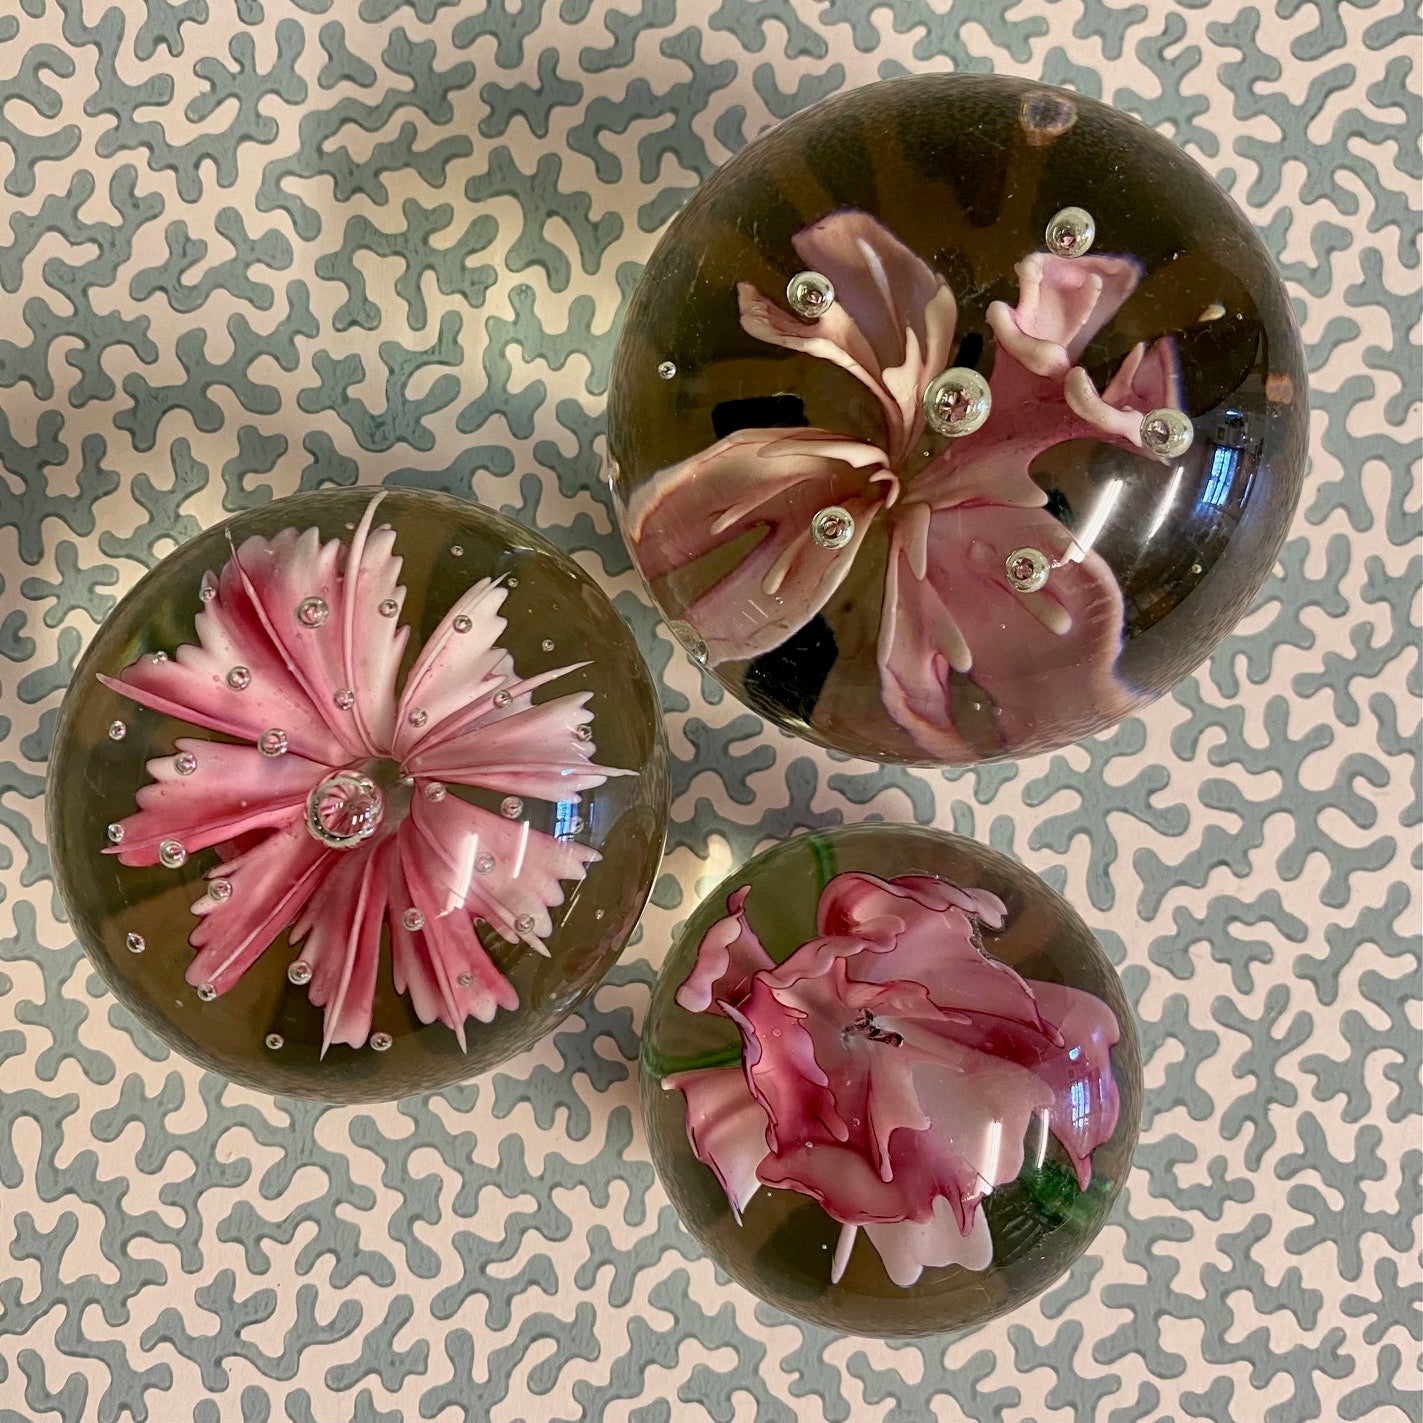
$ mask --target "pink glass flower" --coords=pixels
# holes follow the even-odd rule
[[[1030,1125],[1040,1156],[1050,1132],[1069,1156],[1084,1191],[1091,1180],[1091,1153],[1112,1136],[1119,1112],[1109,1054],[1120,1032],[1114,1013],[1095,996],[1066,986],[1025,979],[982,952],[978,926],[1002,927],[1006,908],[993,894],[920,875],[889,880],[848,872],[831,880],[819,898],[816,936],[777,966],[766,952],[742,913],[749,886],[729,896],[729,914],[710,928],[675,999],[685,1010],[725,1015],[742,1037],[742,1065],[696,1069],[667,1076],[663,1086],[683,1092],[692,1150],[717,1176],[737,1217],[761,1185],[794,1190],[812,1197],[844,1228],[831,1267],[832,1283],[841,1278],[860,1227],[866,1231],[893,1282],[908,1287],[929,1267],[957,1264],[980,1271],[991,1263],[993,1246],[981,1203],[990,1191],[1020,1176]]]
[[[372,525],[382,495],[374,496],[349,541],[321,542],[316,528],[247,539],[203,591],[205,605],[195,620],[197,643],[137,660],[104,685],[145,707],[232,739],[179,738],[175,754],[148,762],[153,781],[138,792],[139,810],[113,829],[111,852],[127,865],[177,864],[209,846],[219,852],[190,942],[197,952],[185,976],[204,999],[227,992],[284,931],[301,951],[287,973],[324,1012],[323,1053],[334,1042],[360,1047],[369,1038],[383,927],[389,933],[393,979],[423,1022],[444,1021],[465,1047],[465,1021],[518,1007],[518,995],[482,946],[475,922],[544,954],[564,882],[580,880],[598,855],[589,847],[545,834],[518,818],[523,797],[566,801],[624,771],[595,765],[586,692],[534,703],[533,692],[585,663],[521,678],[500,642],[506,588],[486,577],[473,584],[450,608],[396,687],[410,629],[398,620],[404,597],[393,529]],[[453,784],[503,794],[513,817],[471,803],[447,788]]]
[[[653,478],[630,502],[626,529],[651,582],[688,569],[724,544],[756,540],[681,613],[704,640],[711,663],[755,658],[778,646],[819,614],[845,579],[872,526],[884,528],[888,547],[876,654],[883,706],[925,755],[949,763],[978,759],[954,711],[954,673],[970,679],[989,700],[1003,751],[1024,752],[1043,742],[1069,739],[1126,710],[1131,699],[1113,671],[1122,644],[1123,602],[1110,566],[1043,508],[1048,498],[1028,472],[1035,456],[1064,441],[1087,438],[1142,450],[1141,425],[1147,412],[1180,404],[1175,344],[1168,338],[1133,346],[1101,393],[1078,360],[1136,287],[1141,269],[1129,257],[1030,255],[1018,264],[1018,304],[991,303],[986,318],[995,338],[988,419],[976,432],[945,441],[926,461],[925,394],[955,351],[956,300],[945,279],[867,213],[843,209],[800,231],[792,242],[801,261],[833,282],[835,301],[812,323],[790,314],[746,282],[738,286],[741,326],[765,342],[835,363],[867,386],[882,406],[884,437],[878,445],[823,429],[742,429]],[[1036,592],[1019,592],[1006,574],[1009,555],[1025,547],[1039,551],[1051,566],[1047,584]],[[825,548],[811,535],[816,512],[834,507],[850,513],[854,531],[842,546]],[[816,719],[828,725],[855,725],[854,687],[837,694],[830,685],[817,706]]]

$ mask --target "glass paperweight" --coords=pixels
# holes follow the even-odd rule
[[[661,239],[628,308],[610,384],[609,473],[632,556],[677,637],[731,692],[785,728],[849,754],[916,764],[957,764],[1041,752],[1103,729],[1166,690],[1203,660],[1242,616],[1270,570],[1299,496],[1307,439],[1307,380],[1291,306],[1265,247],[1214,179],[1168,141],[1128,115],[1067,92],[1000,77],[923,76],[879,83],[820,104],[745,147],[694,196]]]
[[[539,536],[477,505],[425,492],[352,490],[296,496],[241,515],[185,544],[147,575],[108,618],[79,666],[61,711],[46,788],[49,838],[58,886],[77,935],[120,1000],[172,1047],[203,1066],[258,1089],[335,1101],[386,1099],[446,1085],[495,1064],[534,1042],[577,1004],[609,969],[635,925],[655,875],[666,825],[667,779],[658,699],[631,634],[595,583]]]
[[[757,1296],[806,1321],[856,1334],[898,1337],[967,1330],[1034,1297],[1060,1276],[1100,1230],[1131,1165],[1139,1124],[1142,1068],[1131,1014],[1112,966],[1080,918],[1034,874],[994,851],[938,831],[875,824],[803,835],[764,851],[722,884],[692,915],[663,967],[643,1031],[642,1102],[653,1159],[680,1217],[720,1267]]]

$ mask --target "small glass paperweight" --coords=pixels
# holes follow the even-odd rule
[[[570,1011],[607,971],[632,931],[653,881],[663,842],[668,787],[658,699],[631,634],[595,583],[541,537],[475,504],[425,492],[353,490],[296,496],[241,515],[183,545],[142,580],[107,619],[80,665],[60,713],[47,786],[49,836],[58,886],[77,935],[119,998],[171,1046],[205,1067],[260,1089],[338,1101],[391,1098],[460,1080],[527,1047]]]
[[[691,916],[666,962],[653,995],[642,1043],[642,1102],[654,1162],[680,1217],[720,1267],[754,1294],[804,1320],[857,1334],[897,1337],[966,1330],[1034,1298],[1064,1272],[1099,1232],[1131,1165],[1139,1124],[1142,1068],[1131,1012],[1107,957],[1077,915],[1037,877],[999,853],[937,831],[877,824],[802,835],[761,853],[722,884]]]

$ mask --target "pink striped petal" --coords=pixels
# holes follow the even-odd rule
[[[417,793],[401,829],[405,873],[427,914],[445,915],[459,908],[489,924],[502,938],[548,953],[542,940],[554,930],[550,910],[564,903],[562,881],[582,880],[587,866],[601,857],[590,847],[550,836],[529,826],[470,804],[451,794],[436,803]]]
[[[122,820],[123,841],[105,850],[129,866],[158,864],[158,846],[165,840],[177,840],[189,854],[231,841],[252,831],[277,828],[305,815],[308,795],[328,769],[290,753],[278,758],[265,758],[254,747],[179,737],[175,751],[194,756],[197,768],[187,775],[179,774],[175,756],[158,757],[146,763],[153,780],[136,793],[139,811]]]
[[[211,984],[219,994],[231,987],[276,939],[291,925],[325,876],[339,852],[326,849],[307,832],[304,813],[271,832],[251,848],[231,858],[209,873],[209,879],[223,878],[231,885],[231,896],[220,903],[204,896],[192,908],[202,919],[189,938],[197,954],[184,976],[194,986]]]
[[[758,971],[773,969],[774,963],[745,919],[743,907],[751,886],[744,885],[729,896],[727,903],[729,914],[712,925],[701,941],[693,969],[676,992],[676,1003],[690,1012],[721,1012],[720,1002],[725,1001],[735,1005],[742,1003],[750,989],[751,980]]]
[[[352,537],[340,590],[341,686],[355,692],[355,703],[350,711],[363,745],[383,754],[394,743],[395,683],[410,629],[398,621],[406,590],[398,582],[403,560],[394,554],[395,533],[389,526],[371,527],[383,495],[373,496]],[[390,616],[383,615],[380,608],[394,605],[396,612]]]
[[[833,362],[851,372],[879,397],[886,413],[887,446],[892,462],[901,459],[922,429],[922,394],[927,382],[947,366],[955,331],[956,303],[945,279],[868,213],[843,209],[798,232],[792,242],[801,261],[833,282],[836,303],[812,323],[794,316],[744,282],[738,289],[743,328],[758,339]]]
[[[592,694],[584,692],[553,699],[535,706],[528,703],[503,715],[491,705],[490,716],[477,719],[466,731],[445,735],[442,727],[439,740],[417,742],[405,765],[411,774],[513,794],[557,801],[602,784],[607,778],[636,773],[594,764],[595,743],[579,739],[577,730],[594,719],[585,706]]]
[[[290,932],[291,942],[301,945],[301,958],[312,966],[308,997],[315,1006],[324,1008],[322,1055],[337,1041],[358,1049],[365,1044],[371,1032],[375,987],[389,882],[385,859],[393,850],[393,839],[389,837],[339,852]]]
[[[480,579],[455,601],[426,641],[408,675],[399,700],[393,755],[404,760],[442,721],[495,694],[514,674],[510,654],[495,644],[508,625],[499,612],[509,590],[489,579]]]
[[[696,1156],[714,1172],[728,1199],[738,1224],[744,1209],[760,1185],[756,1171],[767,1154],[765,1114],[749,1090],[743,1072],[735,1067],[694,1070],[670,1075],[661,1082],[664,1089],[681,1091],[686,1102],[688,1134]]]
[[[518,1007],[518,993],[493,962],[476,933],[467,905],[452,900],[438,864],[429,854],[409,820],[398,837],[399,872],[408,897],[401,904],[391,903],[390,918],[393,951],[403,977],[420,985],[419,996],[411,998],[422,1021],[440,1020],[455,1032],[462,1050],[466,1049],[465,1021],[470,1017],[489,1023],[500,1008],[512,1011]],[[418,910],[424,922],[418,932],[408,929],[403,918],[406,907]]]
[[[696,586],[691,571],[706,555],[735,541],[747,542],[742,554],[707,590],[692,600],[683,615],[705,641],[710,662],[753,658],[777,646],[817,614],[845,578],[873,518],[897,487],[887,468],[884,454],[873,446],[812,430],[740,430],[681,464],[661,472],[629,502],[627,532],[648,580],[679,579],[672,588]],[[855,530],[849,544],[836,551],[820,547],[811,536],[812,519],[820,509],[841,506],[854,518]]]
[[[315,527],[304,530],[284,529],[268,540],[253,536],[238,549],[227,568],[235,568],[258,622],[315,711],[341,746],[346,760],[376,754],[376,748],[367,742],[352,711],[337,708],[335,696],[341,689],[366,694],[369,689],[350,689],[344,660],[344,628],[341,573],[347,550],[338,538],[322,543]],[[313,626],[302,621],[299,608],[317,608]]]

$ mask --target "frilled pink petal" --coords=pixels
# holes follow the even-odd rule
[[[906,1288],[917,1283],[924,1269],[957,1265],[973,1271],[985,1271],[993,1261],[993,1243],[985,1215],[981,1210],[974,1213],[971,1227],[967,1235],[963,1234],[947,1198],[940,1197],[935,1199],[932,1217],[928,1222],[909,1221],[887,1224],[869,1224],[863,1227],[879,1255],[889,1277],[896,1285]]]
[[[1091,1180],[1091,1153],[1110,1138],[1115,1129],[1119,1112],[1119,1093],[1111,1070],[1110,1051],[1120,1037],[1120,1026],[1110,1008],[1096,996],[1062,985],[1034,980],[1032,987],[1044,1016],[1055,1024],[1066,1046],[1035,1070],[1055,1094],[1048,1116],[1049,1128],[1071,1157],[1081,1189],[1086,1189]]]
[[[397,839],[400,876],[408,898],[390,904],[390,926],[395,960],[400,966],[399,988],[403,979],[419,986],[418,1000],[412,989],[412,1002],[424,1022],[438,1018],[455,1031],[462,1050],[466,1047],[465,1021],[470,1017],[489,1023],[500,1008],[512,1011],[518,1007],[518,992],[493,962],[475,930],[469,905],[451,894],[447,867],[431,856],[428,848],[411,821],[406,821]],[[418,931],[411,931],[403,921],[406,908],[418,909],[423,922]]]
[[[847,574],[873,517],[897,489],[880,449],[820,430],[740,430],[682,463],[659,473],[629,503],[626,531],[650,582],[686,570],[727,543],[765,532],[683,614],[706,642],[710,662],[757,657],[782,643],[820,611]],[[822,549],[811,536],[812,520],[818,511],[831,505],[846,508],[856,523],[851,542],[837,550]]]
[[[670,1075],[662,1081],[663,1090],[679,1090],[685,1097],[688,1133],[695,1155],[717,1175],[737,1220],[758,1188],[757,1169],[767,1153],[765,1114],[748,1088],[743,1072],[735,1067],[696,1070]]]
[[[388,838],[340,852],[291,930],[291,942],[301,944],[301,957],[313,968],[308,991],[311,1003],[324,1009],[322,1055],[337,1041],[359,1049],[370,1036],[383,921],[386,915],[389,882],[386,859],[393,851],[394,840]]]
[[[146,763],[153,780],[137,791],[138,812],[122,820],[122,842],[105,850],[129,866],[158,864],[160,845],[165,840],[176,840],[189,854],[231,841],[251,831],[284,826],[304,816],[309,792],[327,773],[327,768],[290,753],[278,758],[263,757],[255,747],[179,737],[175,751],[195,758],[195,768],[187,774],[179,773],[177,756],[158,757]]]
[[[508,594],[507,588],[487,578],[479,580],[457,599],[425,642],[406,679],[398,704],[393,755],[402,760],[446,719],[496,692],[514,673],[511,656],[496,644],[508,625],[499,611]]]
[[[768,987],[758,976],[740,1007],[723,1000],[718,1006],[735,1024],[743,1037],[743,1066],[748,1087],[767,1117],[766,1140],[773,1153],[785,1150],[809,1136],[824,1135],[835,1140],[846,1140],[850,1131],[838,1112],[832,1083],[817,1061],[816,1045],[802,1012]]]
[[[1120,589],[1110,567],[1093,551],[1084,551],[1058,521],[1042,510],[968,504],[897,524],[890,552],[878,653],[883,704],[928,756],[950,763],[974,759],[979,752],[958,727],[960,696],[948,674],[965,673],[987,697],[1002,751],[1024,755],[1047,743],[1075,739],[1131,704],[1114,671],[1121,648],[1124,611]],[[1053,565],[1047,584],[1036,593],[1019,593],[1008,583],[1005,565],[1008,554],[1024,546],[1038,549]]]
[[[189,938],[197,953],[184,976],[192,986],[212,985],[219,994],[225,992],[296,919],[341,852],[325,849],[306,829],[304,812],[210,872],[209,879],[221,878],[231,886],[231,894],[220,903],[206,896],[193,906],[202,919]]]
[[[789,313],[748,284],[738,286],[742,327],[750,334],[769,343],[828,360],[847,369],[876,394],[885,408],[890,459],[901,458],[922,428],[922,396],[926,384],[947,366],[955,331],[956,303],[947,281],[868,213],[843,209],[800,231],[792,241],[802,263],[832,281],[836,302],[813,323]]]
[[[594,720],[586,705],[592,693],[583,692],[556,698],[537,705],[525,704],[503,715],[488,696],[489,714],[475,718],[465,730],[416,742],[404,765],[411,774],[480,787],[503,793],[557,801],[602,784],[609,777],[635,773],[593,764],[596,747],[592,740],[581,740],[577,732]],[[511,682],[504,690],[523,693],[523,683]],[[571,667],[557,670],[548,681],[576,670]]]
[[[401,827],[405,873],[427,914],[446,915],[459,908],[490,925],[502,937],[547,953],[543,940],[554,928],[549,911],[565,902],[562,882],[582,880],[588,865],[601,858],[591,847],[547,835],[529,825],[467,803],[452,793],[433,803],[418,791],[412,798],[410,814]]]
[[[712,925],[701,941],[693,969],[676,992],[676,1002],[687,1011],[720,1013],[719,1001],[740,1005],[750,991],[750,981],[757,972],[774,968],[774,963],[745,919],[743,907],[751,886],[745,885],[730,895],[727,904],[729,914]]]

